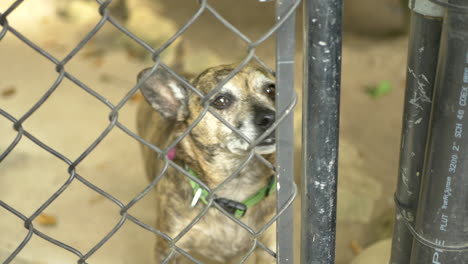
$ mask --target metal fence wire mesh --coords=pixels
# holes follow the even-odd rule
[[[184,25],[163,45],[159,47],[152,47],[126,29],[109,14],[108,7],[112,0],[106,1],[97,0],[99,7],[97,11],[102,17],[95,27],[62,59],[53,56],[15,29],[14,25],[9,24],[8,18],[24,1],[17,0],[8,9],[1,11],[0,16],[0,42],[7,34],[11,34],[26,44],[53,64],[58,75],[55,81],[36,103],[26,112],[21,116],[13,116],[4,109],[0,108],[0,115],[10,121],[17,133],[15,138],[4,151],[0,153],[0,162],[4,160],[15,148],[21,140],[29,140],[58,159],[67,164],[68,168],[68,179],[31,215],[26,215],[0,199],[0,207],[24,221],[24,227],[29,231],[24,239],[8,257],[3,263],[11,263],[34,236],[38,237],[76,255],[79,263],[86,263],[87,259],[95,253],[130,220],[145,230],[153,233],[157,236],[161,236],[168,241],[171,249],[170,254],[164,259],[164,263],[169,262],[175,254],[181,254],[195,263],[202,263],[187,252],[177,246],[177,242],[204,216],[210,207],[216,208],[226,215],[230,220],[235,222],[251,234],[252,242],[250,249],[240,261],[244,262],[259,247],[276,258],[275,249],[269,248],[262,243],[258,239],[281,215],[292,203],[296,195],[295,186],[291,193],[282,194],[288,201],[278,208],[276,215],[262,228],[257,232],[227,212],[214,201],[217,191],[238,175],[243,168],[253,159],[258,159],[274,170],[275,165],[270,163],[260,155],[254,152],[253,147],[276,129],[281,122],[292,113],[297,100],[295,95],[286,110],[278,114],[275,123],[260,137],[254,141],[250,140],[213,110],[209,105],[210,98],[214,94],[246,65],[251,61],[255,61],[273,73],[255,53],[256,47],[275,34],[278,30],[294,13],[300,2],[299,0],[290,1],[290,8],[265,35],[256,40],[251,40],[231,24],[219,13],[204,0],[199,1],[199,8],[190,20]],[[139,89],[142,83],[147,79],[148,75],[127,92],[125,96],[115,105],[76,77],[72,73],[67,71],[67,65],[75,56],[97,33],[106,24],[110,24],[147,50],[152,56],[154,62],[151,73],[163,69],[167,71],[202,99],[204,110],[195,122],[178,138],[167,147],[163,149],[148,142],[119,122],[119,111]],[[183,34],[205,11],[210,13],[248,45],[247,54],[240,64],[209,94],[203,94],[175,72],[167,65],[162,62],[159,55]],[[41,139],[24,129],[22,124],[29,118],[42,106],[47,103],[48,99],[56,90],[64,79],[69,80],[109,108],[109,124],[87,149],[77,159],[72,160],[44,143]],[[157,153],[164,161],[164,167],[161,173],[139,194],[126,204],[117,199],[77,173],[76,167],[86,158],[113,129],[119,129],[137,141],[147,146]],[[120,221],[96,244],[87,252],[82,252],[70,245],[63,242],[40,231],[33,223],[36,218],[65,192],[73,181],[79,181],[93,191],[106,198],[117,206],[121,216]],[[183,168],[168,158],[167,154],[169,150],[180,142],[199,122],[208,112],[215,116],[226,126],[251,145],[251,151],[247,158],[238,169],[216,188],[210,189],[206,184],[190,174]],[[198,216],[175,237],[171,237],[128,213],[129,209],[139,201],[156,186],[169,167],[174,168],[209,191],[208,203]]]

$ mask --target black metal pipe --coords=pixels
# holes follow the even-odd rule
[[[400,210],[396,210],[390,264],[406,264],[410,261],[413,236],[405,224],[405,217],[413,226],[417,208],[421,176],[423,169],[425,152],[432,102],[432,97],[437,65],[437,55],[439,51],[440,37],[442,25],[442,19],[425,16],[413,11],[411,15],[410,34],[408,50],[407,74],[403,118],[397,190],[394,197]]]
[[[454,249],[468,245],[468,131],[468,109],[467,105],[468,95],[468,11],[458,8],[447,8],[444,18],[433,105],[430,135],[428,144],[415,225],[418,239],[414,240],[410,264],[427,263],[447,263],[454,264],[468,263],[468,251],[454,250],[444,250],[450,247]],[[466,1],[450,1],[449,4],[467,5]],[[419,240],[430,241],[433,245],[428,246],[421,244]]]
[[[339,114],[341,71],[342,21],[342,0],[304,0],[304,75],[303,98],[303,148],[302,159],[303,163],[301,199],[302,205],[301,240],[301,263],[326,264],[335,263],[336,204],[339,122]]]

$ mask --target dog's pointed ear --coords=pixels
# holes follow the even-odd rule
[[[172,120],[182,121],[187,117],[187,91],[183,85],[179,81],[163,68],[158,68],[151,74],[151,68],[147,68],[138,74],[138,82],[145,81],[141,84],[140,89],[147,102],[158,112],[165,118]],[[146,75],[150,74],[150,76]]]

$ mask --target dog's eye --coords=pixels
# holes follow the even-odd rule
[[[217,109],[224,109],[230,106],[232,101],[228,96],[224,95],[221,95],[217,97],[212,101],[211,105]]]
[[[267,85],[265,89],[264,90],[267,96],[271,98],[273,101],[275,98],[275,84],[272,83],[272,84]]]

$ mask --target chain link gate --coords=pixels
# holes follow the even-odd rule
[[[7,17],[23,4],[23,0],[16,0],[7,10],[0,10],[0,42],[8,34],[12,34],[54,65],[58,76],[55,81],[36,103],[21,116],[14,116],[0,106],[0,115],[10,122],[17,133],[15,138],[6,149],[0,152],[0,163],[8,156],[22,140],[29,140],[68,166],[67,179],[32,215],[27,215],[0,199],[0,207],[22,220],[28,232],[22,241],[3,263],[11,263],[33,237],[38,237],[75,255],[80,263],[84,263],[95,253],[129,221],[154,234],[165,238],[171,245],[171,253],[166,257],[165,262],[169,261],[174,254],[181,254],[196,263],[202,263],[176,244],[204,215],[210,207],[215,207],[250,233],[252,238],[252,244],[250,249],[240,262],[246,261],[256,248],[261,248],[271,255],[278,258],[279,263],[293,263],[292,242],[292,212],[291,205],[296,195],[296,188],[292,180],[292,145],[293,139],[292,114],[298,97],[293,93],[294,43],[294,14],[301,0],[277,1],[277,22],[267,33],[257,40],[251,40],[228,21],[204,0],[199,1],[199,8],[189,21],[184,25],[161,47],[152,47],[130,32],[109,14],[108,7],[113,0],[103,1],[97,0],[99,7],[97,11],[102,17],[95,27],[63,58],[56,58],[17,30],[9,22]],[[144,48],[151,54],[154,62],[151,72],[164,69],[201,97],[204,103],[250,61],[255,61],[273,73],[255,53],[256,47],[275,34],[277,35],[277,80],[279,93],[277,103],[277,120],[262,136],[253,142],[222,118],[206,104],[203,112],[187,131],[167,148],[162,149],[149,143],[119,122],[119,111],[139,89],[143,80],[129,90],[125,96],[115,105],[67,70],[67,65],[76,55],[100,30],[106,24],[114,27]],[[276,168],[253,150],[237,171],[231,175],[218,187],[210,190],[204,183],[167,158],[168,151],[182,140],[209,111],[239,136],[253,146],[262,140],[271,132],[276,129],[278,134],[278,166],[280,170],[276,173],[286,177],[279,177],[278,200],[277,214],[260,231],[255,231],[225,211],[218,204],[213,202],[217,190],[231,180],[253,159],[259,159],[271,168]],[[171,166],[202,186],[210,192],[208,206],[175,238],[170,237],[130,214],[128,210],[143,198],[157,183],[164,174],[165,170],[159,175],[142,191],[128,203],[124,203],[86,179],[76,171],[77,166],[85,159],[113,129],[119,129],[135,140],[149,147],[164,159],[166,168]],[[210,94],[202,94],[169,67],[161,61],[159,55],[183,34],[204,12],[210,13],[248,45],[247,54],[237,68],[230,73]],[[51,96],[66,78],[106,106],[109,110],[109,122],[107,126],[95,140],[77,159],[73,160],[43,142],[40,137],[34,135],[23,128],[22,124],[32,116]],[[73,181],[78,181],[117,206],[121,217],[118,223],[96,244],[88,252],[82,252],[74,247],[44,233],[33,225],[33,221],[47,208],[64,194]],[[277,253],[260,242],[258,238],[274,221],[278,221],[278,244]]]

